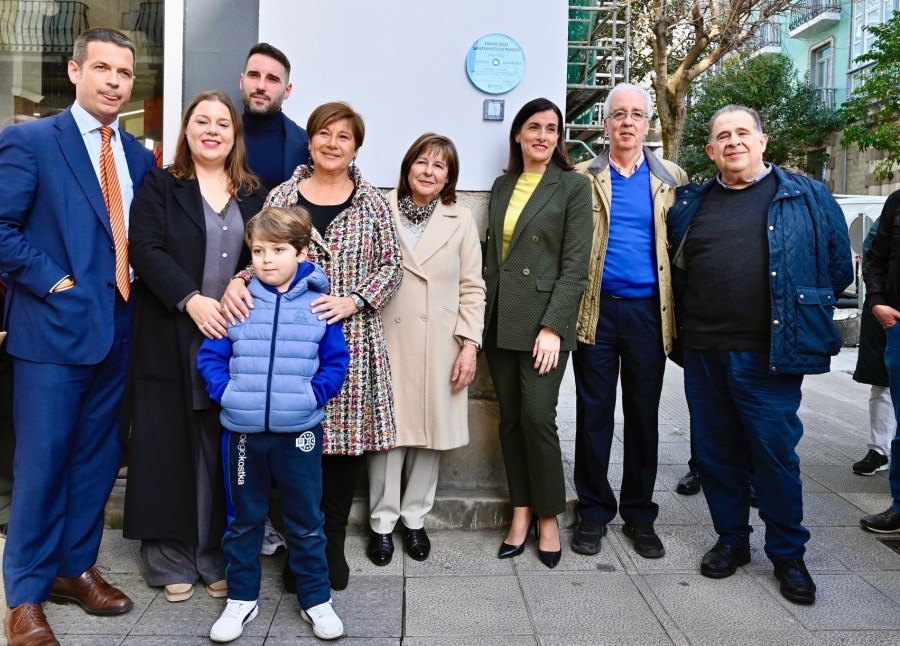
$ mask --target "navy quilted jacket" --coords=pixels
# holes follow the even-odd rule
[[[771,320],[771,339],[769,357],[770,374],[815,374],[827,372],[830,367],[830,357],[838,353],[841,347],[841,336],[833,322],[833,307],[842,291],[852,282],[854,273],[847,226],[841,209],[822,183],[785,171],[773,165],[779,188],[769,210],[768,220]],[[677,189],[677,202],[668,212],[668,239],[672,263],[676,324],[680,330],[679,312],[686,274],[680,252],[692,219],[716,179],[701,186],[691,184]]]

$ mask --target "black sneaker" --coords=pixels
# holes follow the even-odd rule
[[[878,471],[887,470],[889,461],[887,457],[874,450],[869,450],[865,457],[861,460],[855,463],[852,468],[854,473],[858,475],[867,476],[873,475]]]
[[[781,583],[780,592],[786,598],[799,604],[811,604],[815,602],[816,586],[805,565],[804,560],[782,560],[774,563],[774,574]]]
[[[646,523],[637,523],[633,525],[625,524],[622,529],[623,534],[627,537],[632,540],[636,553],[645,558],[662,558],[665,554],[665,550],[661,541],[655,532],[652,524]]]
[[[583,519],[578,522],[571,540],[571,549],[575,552],[587,555],[593,555],[598,554],[601,550],[601,540],[607,533],[607,525],[602,523]]]
[[[889,507],[887,510],[878,514],[868,516],[861,519],[860,523],[864,529],[878,533],[896,533],[900,532],[900,513]]]

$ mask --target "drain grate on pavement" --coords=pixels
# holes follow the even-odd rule
[[[899,555],[900,555],[900,536],[895,538],[877,538],[876,540],[884,545]]]

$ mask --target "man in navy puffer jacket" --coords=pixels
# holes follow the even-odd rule
[[[322,491],[322,420],[326,403],[341,392],[350,359],[341,324],[330,325],[313,313],[311,302],[328,292],[328,280],[322,268],[306,261],[312,224],[306,209],[267,208],[250,220],[245,228],[255,274],[249,286],[255,306],[247,320],[230,326],[228,338],[206,340],[198,353],[198,367],[213,401],[221,402],[228,524],[222,545],[227,560],[226,579],[229,591],[226,609],[210,631],[210,638],[220,643],[239,638],[245,624],[257,615],[261,576],[259,558],[272,478],[278,482],[282,498],[291,569],[297,581],[297,594],[303,618],[312,624],[314,635],[329,640],[343,635],[343,625],[331,607],[330,585],[325,554],[324,516],[320,510]]]
[[[724,579],[750,560],[748,451],[752,457],[760,516],[766,523],[765,549],[785,597],[799,603],[814,603],[816,588],[803,561],[809,531],[802,525],[802,495],[797,445],[804,431],[798,416],[803,375],[828,372],[831,356],[840,352],[841,336],[833,322],[833,305],[854,276],[848,234],[842,211],[823,185],[762,161],[767,140],[755,110],[733,105],[720,109],[711,120],[707,152],[721,172],[706,185],[678,188],[676,205],[668,213],[677,332],[684,349],[684,378],[700,478],[719,540],[701,561],[701,574]]]

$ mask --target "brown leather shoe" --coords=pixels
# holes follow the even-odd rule
[[[131,599],[121,591],[107,583],[100,574],[99,568],[110,570],[106,567],[95,565],[77,578],[69,578],[57,577],[51,591],[50,600],[57,603],[74,603],[82,607],[87,613],[95,615],[113,615],[125,613],[132,609],[133,603]]]
[[[60,646],[47,620],[40,604],[23,604],[13,609],[6,609],[6,638],[9,646]]]

